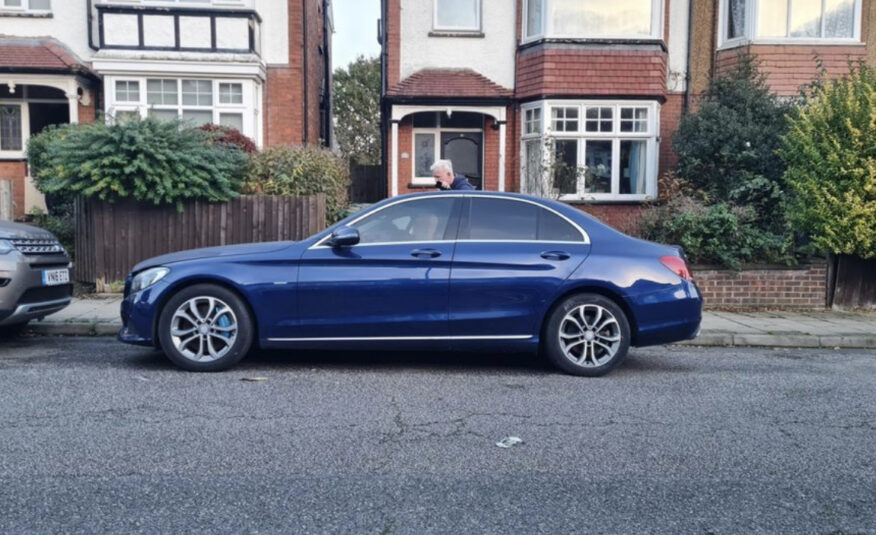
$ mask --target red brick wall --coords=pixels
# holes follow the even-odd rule
[[[387,0],[387,5],[386,38],[387,56],[387,80],[386,86],[389,88],[399,83],[400,79],[400,0]]]
[[[645,50],[618,50],[607,48],[596,48],[571,45],[565,48],[548,48],[537,46],[523,50],[518,54],[517,69],[517,98],[527,98],[547,95],[580,97],[601,95],[612,96],[663,96],[665,92],[667,54],[661,51]]]
[[[289,63],[285,65],[272,65],[267,68],[267,79],[264,90],[264,142],[266,146],[286,144],[300,144],[305,142],[304,127],[304,113],[308,116],[307,141],[311,143],[319,143],[319,93],[321,80],[325,74],[324,60],[318,46],[322,43],[324,27],[320,0],[289,0]],[[304,84],[304,53],[307,54],[308,93],[307,106],[305,111]],[[307,43],[305,47],[302,6],[307,1]]]
[[[780,45],[751,45],[747,46],[717,51],[715,71],[719,74],[728,70],[738,63],[740,52],[755,55],[760,63],[760,70],[767,75],[767,82],[773,92],[786,96],[795,96],[799,94],[800,87],[814,80],[819,74],[815,57],[820,59],[829,76],[840,76],[849,72],[849,61],[855,61],[865,58],[867,51],[866,45],[846,46]]]
[[[666,102],[661,105],[660,112],[660,118],[659,165],[658,174],[662,174],[669,170],[673,169],[678,163],[678,157],[673,148],[672,139],[675,132],[678,128],[683,114],[683,106],[684,96],[681,94],[668,94],[666,98]]]
[[[702,292],[705,308],[710,309],[742,309],[763,308],[808,310],[825,308],[826,299],[827,279],[827,264],[817,263],[796,269],[786,268],[774,268],[746,269],[739,272],[693,267],[693,277]]]
[[[0,180],[11,180],[13,191],[13,212],[15,219],[24,215],[24,183],[27,170],[27,166],[25,161],[16,161],[4,160],[0,162]]]
[[[575,207],[597,218],[601,221],[627,234],[633,233],[637,230],[638,224],[643,208],[642,204],[576,204]]]

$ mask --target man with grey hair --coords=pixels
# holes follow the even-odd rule
[[[432,174],[436,181],[436,186],[442,190],[475,190],[475,187],[468,181],[464,175],[454,175],[451,161],[447,160],[437,160],[430,168]]]

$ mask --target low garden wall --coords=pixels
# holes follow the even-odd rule
[[[74,277],[78,281],[97,285],[98,291],[103,291],[110,282],[122,280],[136,263],[153,256],[189,249],[238,243],[259,242],[303,239],[325,228],[326,218],[326,200],[324,194],[309,196],[245,195],[224,203],[190,202],[184,204],[184,210],[180,212],[173,206],[157,206],[131,200],[109,203],[91,199],[77,199],[75,206],[75,238],[76,266]]]
[[[705,266],[692,266],[693,276],[702,293],[706,309],[759,309],[810,310],[825,308],[828,282],[826,263],[820,262],[796,267],[778,266],[746,266],[740,271],[712,268]]]

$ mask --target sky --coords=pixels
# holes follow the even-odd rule
[[[332,46],[332,56],[333,69],[346,66],[359,55],[376,56],[380,53],[380,46],[377,41],[377,21],[380,17],[380,0],[333,0],[332,4],[334,23],[334,32]]]

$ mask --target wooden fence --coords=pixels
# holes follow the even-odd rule
[[[838,309],[865,309],[876,310],[876,259],[865,259],[847,255],[839,255],[832,258],[828,293],[830,305]]]
[[[304,197],[278,196],[242,196],[226,203],[213,204],[202,202],[187,203],[181,213],[173,206],[159,207],[132,201],[125,201],[111,204],[95,200],[78,199],[75,206],[75,280],[98,285],[99,292],[109,283],[123,279],[134,265],[143,260],[154,256],[188,249],[240,243],[292,240],[303,239],[325,228],[326,211],[324,194]]]
[[[13,182],[10,180],[0,179],[0,221],[12,221],[14,213],[13,188]]]

